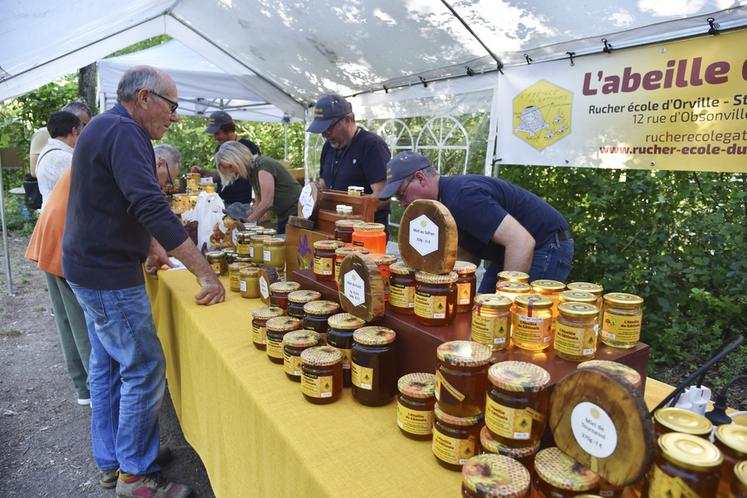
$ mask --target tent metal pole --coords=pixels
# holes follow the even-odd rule
[[[284,160],[287,161],[288,159],[288,140],[289,124],[288,120],[284,118],[283,120],[284,132]]]
[[[4,207],[4,192],[2,168],[2,164],[0,164],[0,220],[2,229],[5,265],[7,280],[7,287],[9,296],[14,296],[13,289],[8,241],[8,237]]]
[[[467,30],[480,44],[486,51],[495,61],[499,70],[503,67],[503,64],[496,54],[493,53],[490,49],[479,37],[472,29],[469,25],[456,11],[446,0],[441,0],[442,2],[448,9],[460,22]]]

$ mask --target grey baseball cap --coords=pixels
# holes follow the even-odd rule
[[[321,133],[327,130],[336,119],[352,113],[352,106],[342,95],[332,94],[323,97],[315,104],[314,113],[315,118],[306,131],[312,133]]]
[[[223,111],[216,111],[211,113],[209,117],[209,124],[205,131],[208,133],[216,133],[223,125],[228,124],[233,122],[232,118],[227,112]]]
[[[429,159],[425,156],[411,151],[406,151],[400,153],[390,160],[387,166],[387,183],[385,187],[379,195],[379,199],[385,200],[395,195],[404,179],[416,172],[431,166]]]

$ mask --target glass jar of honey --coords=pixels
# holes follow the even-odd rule
[[[454,266],[453,271],[457,273],[456,288],[457,297],[456,312],[467,312],[471,310],[474,298],[476,294],[476,274],[477,266],[472,263],[464,261],[456,261]]]
[[[255,234],[250,236],[250,257],[252,262],[256,264],[263,264],[264,260],[264,254],[263,256],[264,246],[264,240],[271,237],[259,234]]]
[[[340,268],[344,259],[349,255],[358,253],[359,254],[369,254],[369,250],[363,247],[353,246],[344,246],[336,249],[335,254],[334,280],[339,287],[339,282]]]
[[[239,274],[241,267],[238,263],[233,263],[228,265],[229,279],[229,287],[232,292],[240,292],[240,276]]]
[[[504,350],[508,347],[510,339],[510,326],[511,322],[510,311],[512,303],[508,297],[492,294],[479,294],[474,299],[474,305],[472,313],[471,332],[471,340],[490,347],[494,351]]]
[[[414,313],[415,301],[415,270],[408,267],[401,262],[397,262],[390,265],[389,269],[390,273],[389,284],[389,301],[392,311],[399,314],[410,315]]]
[[[277,235],[277,230],[273,228],[262,228],[260,233],[267,236],[274,237]]]
[[[530,276],[527,273],[518,271],[502,271],[497,274],[497,282],[513,282],[526,283],[528,284]]]
[[[397,368],[395,344],[396,334],[393,330],[380,326],[367,326],[356,330],[353,335],[354,341],[351,354],[351,370],[352,390],[353,398],[364,405],[375,406],[387,404],[393,399],[397,392]]]
[[[271,237],[263,240],[263,264],[274,267],[281,273],[284,269],[285,265],[285,240],[280,238]]]
[[[326,300],[318,300],[309,302],[304,305],[304,314],[303,324],[304,328],[314,330],[320,334],[320,343],[323,345],[327,343],[328,321],[329,317],[339,312],[340,308],[339,304],[335,302]]]
[[[552,308],[553,312],[553,316],[557,316],[557,307],[559,300],[559,294],[567,288],[564,283],[559,281],[547,279],[539,279],[531,282],[530,285],[532,289],[532,293],[549,297],[553,303]]]
[[[435,420],[433,429],[432,451],[438,463],[444,468],[455,471],[460,471],[463,465],[471,458],[480,453],[480,440],[479,436],[483,423],[482,415],[466,417],[456,417],[442,411],[437,402],[434,408]]]
[[[513,344],[520,348],[532,351],[540,351],[549,347],[552,340],[552,300],[546,296],[534,294],[524,294],[517,296],[511,309],[512,319],[512,336]]]
[[[535,491],[542,494],[538,498],[568,498],[595,492],[599,483],[599,476],[585,466],[580,464],[556,447],[550,447],[542,450],[537,453],[534,466],[537,477]]]
[[[301,379],[302,393],[306,400],[315,404],[326,404],[334,402],[340,398],[342,391],[342,354],[337,350],[329,346],[318,346],[306,349],[301,354],[301,367],[302,375]]]
[[[253,267],[243,267],[239,272],[239,290],[242,298],[254,299],[260,297],[259,286],[259,276],[260,272],[259,268]]]
[[[353,229],[356,222],[355,220],[344,219],[340,219],[335,222],[335,226],[334,235],[335,239],[342,242],[346,244],[352,244]]]
[[[654,421],[655,435],[657,438],[665,433],[675,432],[693,435],[706,439],[710,437],[713,428],[712,424],[706,417],[685,409],[674,407],[665,407],[658,410],[654,413]]]
[[[338,241],[322,240],[313,243],[314,253],[313,272],[316,279],[320,281],[334,281],[334,267],[336,254],[335,252],[339,245]]]
[[[249,267],[250,266],[254,266],[254,264],[251,259],[251,258],[240,256],[235,256],[234,259],[234,263],[239,264],[241,268]]]
[[[384,300],[386,303],[389,299],[389,287],[390,265],[396,262],[397,260],[396,256],[389,254],[385,254],[383,255],[379,255],[374,258],[374,262],[377,266],[381,275],[384,285]]]
[[[297,330],[301,328],[301,321],[291,317],[283,316],[267,319],[266,326],[266,354],[272,363],[282,364],[284,360],[283,353],[283,336],[289,332]]]
[[[455,316],[456,302],[456,292],[455,283],[458,275],[454,272],[441,275],[418,271],[415,275],[416,288],[415,293],[415,304],[414,309],[416,319],[422,324],[428,326],[441,326],[450,324]]]
[[[546,427],[549,404],[549,392],[547,388],[551,378],[549,373],[541,367],[531,363],[515,361],[504,361],[491,366],[488,372],[488,376],[491,386],[488,392],[485,407],[485,420],[487,428],[498,442],[508,447],[524,447],[536,445],[541,439]]]
[[[352,244],[358,246],[362,246],[368,249],[371,253],[378,254],[382,254],[386,253],[386,242],[385,225],[378,223],[359,222],[355,224],[353,228]]]
[[[723,455],[724,461],[721,468],[721,477],[720,488],[723,495],[726,496],[734,477],[734,468],[737,463],[741,461],[747,460],[747,426],[732,423],[718,426],[715,432],[715,444],[719,449]]]
[[[474,342],[461,340],[445,342],[439,345],[436,351],[439,362],[436,373],[436,385],[435,396],[441,408],[444,412],[457,417],[463,417],[480,415],[484,412],[487,383],[487,371],[493,350],[485,345]]]
[[[572,290],[566,290],[561,292],[559,296],[559,304],[570,302],[577,302],[595,305],[598,307],[597,303],[598,301],[597,297],[589,292]]]
[[[602,305],[602,298],[604,291],[603,286],[599,284],[588,282],[572,282],[567,284],[566,288],[570,291],[587,292],[595,296],[597,300],[594,304],[601,309]]]
[[[435,385],[435,375],[428,373],[412,373],[401,377],[398,381],[397,385],[399,393],[397,397],[397,425],[402,433],[409,438],[419,440],[431,440],[433,431],[435,399],[434,395]]]
[[[673,432],[661,435],[658,439],[658,450],[653,468],[648,474],[643,490],[642,496],[653,498],[673,496],[682,497],[712,498],[716,496],[719,482],[719,471],[723,458],[718,448],[707,440],[693,435]]]
[[[250,249],[251,245],[251,240],[252,232],[246,231],[241,231],[236,234],[236,252],[238,256],[251,257]]]
[[[735,465],[733,469],[733,477],[730,489],[730,498],[747,498],[747,461],[742,461]]]
[[[553,344],[553,348],[556,356],[571,361],[579,362],[593,359],[597,348],[598,314],[598,308],[592,304],[576,302],[565,302],[558,306],[559,314],[555,321],[555,338]]]
[[[512,458],[520,462],[528,469],[533,470],[534,462],[534,458],[540,447],[541,442],[537,442],[536,444],[524,447],[513,447],[507,446],[496,440],[487,428],[483,427],[480,433],[480,439],[483,452],[497,454]]]
[[[234,249],[226,248],[225,248],[221,250],[224,254],[226,261],[226,262],[229,267],[229,275],[230,273],[230,265],[234,263],[235,263],[235,259],[237,255],[237,254]]]
[[[642,319],[642,307],[643,299],[636,295],[618,292],[603,295],[604,305],[600,340],[608,346],[626,349],[635,347],[640,338]]]
[[[637,390],[641,391],[642,387],[642,379],[640,374],[632,368],[619,362],[604,360],[590,360],[580,363],[577,367],[577,369],[586,368],[598,368],[609,372],[621,377]]]
[[[316,332],[309,330],[296,330],[285,334],[283,338],[283,359],[284,371],[287,377],[291,380],[297,382],[301,382],[301,355],[303,351],[311,347],[319,346],[320,337]]]
[[[287,315],[303,320],[305,314],[304,309],[304,305],[309,302],[319,300],[321,299],[321,293],[313,290],[297,290],[288,294],[288,304]]]
[[[284,312],[281,308],[274,306],[260,307],[252,311],[252,341],[255,348],[262,350],[266,350],[266,323],[269,319],[282,316]]]
[[[269,287],[270,295],[270,304],[281,307],[283,310],[287,310],[288,306],[288,295],[292,292],[299,290],[301,286],[299,283],[290,281],[273,282]]]
[[[516,297],[520,295],[526,295],[530,294],[531,288],[528,284],[523,282],[503,281],[499,281],[496,286],[496,294],[509,298],[512,302],[515,301]]]
[[[462,498],[524,498],[529,496],[530,480],[530,474],[524,465],[513,459],[505,456],[492,454],[475,455],[467,461],[462,468]]]
[[[343,387],[349,387],[352,385],[351,374],[351,359],[353,343],[353,334],[355,330],[365,326],[365,321],[355,316],[348,313],[339,313],[333,315],[328,318],[328,333],[327,340],[328,344],[341,351],[343,355],[342,365],[343,367]]]
[[[206,257],[214,273],[219,276],[224,275],[227,271],[227,266],[226,262],[225,255],[222,251],[210,251],[206,253]]]

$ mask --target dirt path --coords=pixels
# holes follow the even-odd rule
[[[34,264],[22,258],[29,238],[11,233],[10,247],[15,297],[7,296],[5,271],[0,271],[0,476],[0,497],[100,497],[112,498],[115,492],[98,487],[98,473],[92,459],[90,447],[90,408],[76,404],[76,393],[65,367],[43,275]],[[193,497],[214,497],[204,468],[198,456],[184,439],[167,392],[160,418],[162,443],[170,447],[175,455],[173,461],[162,470],[168,478],[189,484],[195,491]]]

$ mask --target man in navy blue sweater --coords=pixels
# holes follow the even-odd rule
[[[157,180],[155,158],[151,140],[160,139],[176,119],[177,90],[173,79],[161,70],[141,65],[127,71],[118,84],[118,103],[113,109],[94,118],[81,134],[72,161],[71,184],[63,243],[63,270],[85,314],[92,349],[89,364],[89,379],[92,402],[92,442],[94,458],[102,473],[101,486],[116,487],[117,497],[186,497],[191,493],[187,486],[163,481],[156,460],[159,448],[158,414],[165,388],[165,359],[152,319],[150,303],[145,289],[142,264],[151,276],[173,255],[195,274],[200,288],[195,301],[207,305],[223,302],[225,293],[224,288],[171,211]]]

